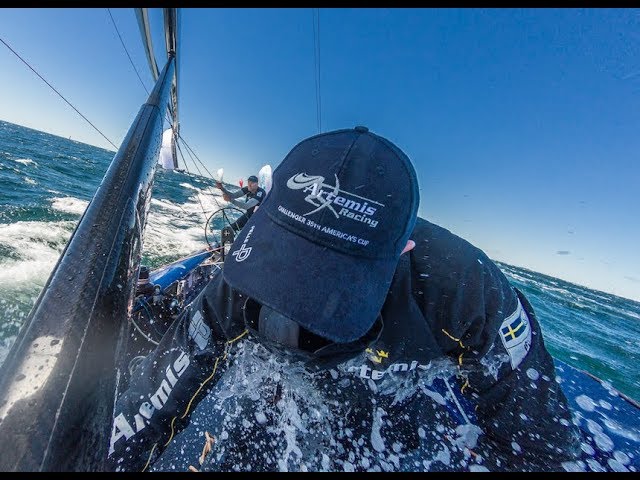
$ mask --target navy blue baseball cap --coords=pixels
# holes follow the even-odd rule
[[[256,182],[257,184],[258,180],[257,176],[253,175],[252,175],[248,177],[248,181],[255,182]]]
[[[414,228],[419,204],[419,189],[415,171],[409,158],[389,140],[369,132],[365,126],[318,134],[297,144],[274,170],[271,190],[236,238],[224,264],[224,278],[232,287],[291,319],[307,330],[335,342],[346,343],[362,337],[373,325],[384,303],[400,256]]]

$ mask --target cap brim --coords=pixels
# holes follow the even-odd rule
[[[373,325],[383,305],[397,265],[397,259],[372,259],[346,255],[316,244],[287,230],[269,219],[266,212],[255,212],[238,235],[224,264],[224,278],[232,287],[288,317],[311,332],[338,343],[351,342],[363,336]],[[246,255],[241,261],[237,261],[238,254],[232,254],[243,249]]]

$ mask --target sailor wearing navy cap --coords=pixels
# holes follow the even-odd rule
[[[484,252],[449,231],[417,216],[420,199],[415,169],[407,156],[392,142],[361,127],[319,134],[299,142],[274,170],[272,189],[237,237],[221,270],[167,332],[160,344],[135,372],[128,390],[117,400],[109,459],[114,469],[127,470],[150,466],[169,447],[175,453],[163,468],[176,468],[175,455],[181,456],[207,431],[214,432],[211,456],[200,468],[214,470],[405,470],[561,470],[561,462],[578,458],[581,441],[565,397],[556,380],[555,370],[532,305]],[[205,412],[174,441],[176,432],[184,428],[197,404],[206,397]],[[279,360],[254,361],[264,349]]]

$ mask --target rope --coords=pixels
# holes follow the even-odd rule
[[[138,331],[146,340],[155,345],[159,345],[159,342],[158,342],[154,340],[143,331],[134,320],[134,315],[130,316],[131,321],[134,326]],[[153,321],[153,316],[146,306],[145,305],[146,301],[142,300],[140,304],[144,309],[147,313],[150,319],[150,321]]]
[[[208,170],[204,164],[182,136],[179,132],[177,133],[178,140],[181,140],[186,148],[191,158],[199,173],[202,177],[207,178],[201,172],[197,166],[194,157],[195,157],[200,164],[207,173],[210,179],[214,179],[213,175]],[[173,130],[172,120],[168,116],[164,117]],[[183,161],[185,158],[183,154]]]
[[[72,108],[90,125],[109,143],[118,151],[118,147],[110,140],[90,121],[72,104],[41,75],[24,59],[0,37],[0,41],[13,53],[30,69],[41,79],[58,95]]]
[[[203,167],[206,172],[208,173],[210,178],[213,179],[213,175],[208,170],[204,164],[199,158],[197,155],[187,143],[181,135],[182,134],[178,134],[180,140],[182,140],[185,146],[188,150],[188,151],[192,152],[195,157],[198,161]]]
[[[106,8],[108,12],[117,34],[133,68],[148,96],[150,94],[149,90],[148,90],[143,81],[137,69],[134,64],[132,59],[127,49],[114,20],[109,8]]]

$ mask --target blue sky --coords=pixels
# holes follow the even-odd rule
[[[420,215],[473,242],[492,258],[640,301],[640,9],[319,9],[321,131],[364,125],[395,142],[413,159],[421,186]],[[223,166],[226,181],[234,182],[256,172],[265,162],[275,166],[298,141],[318,132],[312,9],[182,9],[179,108],[182,135],[211,172]],[[122,45],[107,9],[1,9],[0,37],[23,57],[114,143],[118,146],[147,95]],[[111,149],[111,145],[0,43],[0,119]],[[109,10],[143,83],[150,91],[152,83],[133,8]],[[158,64],[164,65],[160,10],[151,9]]]

